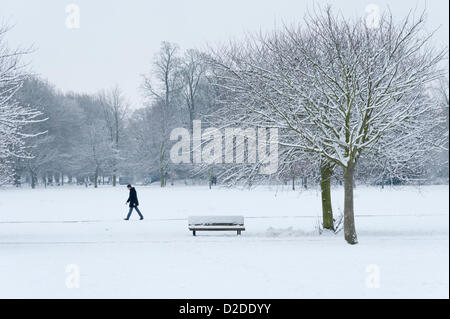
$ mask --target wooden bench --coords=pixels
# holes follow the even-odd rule
[[[236,231],[238,236],[241,235],[241,231],[245,231],[244,222],[244,216],[191,216],[188,220],[189,226],[189,230],[193,232],[194,237],[198,231]]]

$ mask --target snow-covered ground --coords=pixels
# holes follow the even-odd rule
[[[449,186],[400,187],[394,188],[357,187],[355,197],[357,231],[360,243],[355,246],[346,245],[342,234],[317,234],[320,212],[320,195],[316,189],[295,192],[277,187],[262,187],[252,190],[210,189],[201,186],[187,187],[176,186],[163,189],[155,187],[137,187],[145,220],[125,222],[127,190],[123,188],[109,188],[90,189],[72,187],[41,189],[0,189],[0,298],[288,298],[449,298]],[[201,233],[194,238],[187,228],[187,218],[191,215],[244,215],[247,229],[240,238],[232,233]],[[337,187],[332,193],[335,212],[343,210],[343,189]],[[79,288],[67,288],[77,286],[77,270],[80,274]]]

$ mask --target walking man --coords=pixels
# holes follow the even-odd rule
[[[135,209],[139,215],[140,216],[140,220],[143,220],[144,218],[139,209],[138,210],[139,202],[137,197],[137,193],[135,188],[130,185],[127,186],[127,187],[129,191],[130,191],[128,200],[127,200],[126,204],[129,204],[129,212],[127,218],[124,219],[127,221],[130,219],[133,209]]]

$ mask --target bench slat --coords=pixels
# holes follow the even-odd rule
[[[237,231],[237,234],[240,235],[242,231],[245,231],[244,222],[244,216],[190,216],[188,219],[189,226],[189,230],[192,231],[195,237],[197,231]]]
[[[244,225],[244,217],[242,216],[190,216],[188,220],[190,226],[191,225]]]
[[[245,230],[245,227],[241,226],[232,226],[228,227],[220,226],[204,226],[198,225],[200,226],[191,226],[190,225],[189,230]]]

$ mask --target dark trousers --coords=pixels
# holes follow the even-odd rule
[[[131,219],[130,218],[132,214],[133,209],[135,209],[139,215],[141,217],[139,218],[144,218],[137,206],[133,206],[135,207],[130,207],[129,212],[127,218],[127,219]]]

